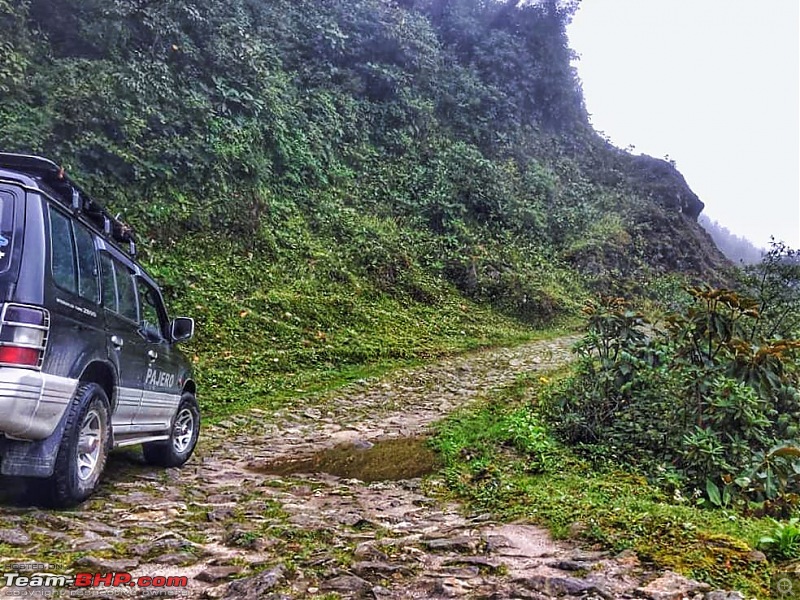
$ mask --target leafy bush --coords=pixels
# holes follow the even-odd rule
[[[785,522],[780,522],[774,521],[774,528],[770,535],[762,537],[760,541],[760,546],[771,556],[780,560],[788,560],[795,559],[800,557],[800,518],[794,517]]]
[[[574,373],[550,391],[545,409],[558,435],[569,443],[593,447],[592,454],[612,457],[638,466],[652,473],[674,473],[684,492],[693,493],[711,505],[728,506],[734,501],[757,503],[757,509],[778,514],[790,513],[800,494],[800,450],[797,446],[797,422],[800,417],[798,357],[800,342],[796,338],[776,339],[775,332],[790,333],[785,324],[787,310],[775,310],[774,298],[785,298],[785,294],[762,294],[758,300],[730,290],[702,287],[688,289],[693,303],[667,315],[662,329],[650,324],[620,298],[606,298],[587,306],[588,332],[574,349],[579,356]],[[761,289],[769,289],[772,265],[767,257]]]
[[[749,266],[745,271],[743,283],[758,304],[759,316],[752,325],[752,335],[758,335],[767,339],[775,337],[800,337],[800,251],[790,248],[784,243],[773,240],[769,249],[759,264]]]

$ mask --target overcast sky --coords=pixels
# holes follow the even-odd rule
[[[759,246],[767,246],[770,234],[800,248],[800,0],[584,0],[568,31],[572,48],[581,56],[575,64],[583,85],[585,100],[593,125],[620,147],[635,146],[634,152],[663,157],[668,154],[706,206],[705,213],[735,233],[746,237]]]

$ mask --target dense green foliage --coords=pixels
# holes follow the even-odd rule
[[[653,480],[673,488],[676,494],[694,495],[715,506],[733,506],[785,515],[796,510],[800,493],[800,370],[798,366],[800,339],[797,316],[800,303],[800,266],[790,260],[794,252],[776,244],[759,267],[752,270],[743,292],[706,288],[690,288],[687,304],[666,315],[662,323],[647,331],[644,318],[615,297],[588,306],[589,331],[577,348],[580,357],[574,372],[551,391],[547,404],[548,418],[561,439],[604,459],[622,461],[645,470]]]
[[[442,422],[432,443],[442,453],[445,463],[443,475],[446,492],[467,500],[475,511],[489,511],[508,519],[526,519],[548,526],[557,537],[578,538],[617,552],[631,548],[643,560],[710,583],[717,587],[741,590],[749,597],[766,597],[770,582],[781,571],[773,564],[752,561],[749,553],[761,543],[771,557],[779,551],[795,552],[796,539],[765,517],[736,515],[726,510],[704,510],[693,502],[681,501],[619,463],[591,461],[553,437],[540,400],[549,380],[533,375],[521,378],[517,384],[493,394],[482,403]]]
[[[303,216],[308,233],[325,235],[350,254],[344,259],[388,288],[415,267],[446,278],[467,295],[529,319],[546,319],[570,309],[571,290],[542,280],[542,271],[576,266],[607,283],[621,275],[631,281],[663,268],[705,269],[692,255],[709,253],[707,248],[685,248],[686,261],[647,250],[645,222],[654,220],[671,230],[697,230],[670,205],[671,167],[639,163],[601,140],[588,126],[564,31],[570,9],[551,1],[517,8],[473,0],[434,0],[398,4],[376,0],[314,2],[289,0],[161,3],[34,0],[0,5],[4,60],[0,80],[0,148],[55,156],[161,245],[190,232],[222,232],[247,241],[261,258],[269,259],[276,232]],[[397,223],[400,240],[385,239],[382,228],[354,216],[366,213]],[[365,239],[350,239],[361,230]]]
[[[137,0],[0,0],[0,150],[42,154],[64,163],[74,177],[137,229],[146,261],[166,285],[173,309],[198,317],[199,335],[194,346],[206,408],[236,401],[231,385],[241,383],[240,396],[307,388],[304,380],[332,380],[369,363],[412,359],[523,337],[527,326],[543,326],[575,317],[592,287],[616,293],[643,293],[671,270],[709,276],[724,264],[694,220],[702,205],[669,163],[619,152],[590,129],[564,31],[575,2],[500,3],[477,0],[268,0],[141,2]]]

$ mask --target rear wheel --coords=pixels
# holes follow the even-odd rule
[[[173,420],[169,439],[162,442],[152,442],[143,444],[143,454],[146,461],[150,464],[167,467],[175,467],[183,465],[191,456],[196,446],[199,434],[200,422],[200,416],[197,402],[193,394],[187,392],[183,395]]]
[[[97,488],[107,460],[110,444],[108,399],[102,387],[94,383],[82,383],[78,388],[68,410],[65,428],[56,459],[53,475],[42,482],[42,487],[46,493],[49,504],[59,507],[68,507],[80,503],[92,495]]]

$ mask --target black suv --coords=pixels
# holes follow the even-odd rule
[[[180,466],[190,458],[198,439],[200,418],[190,366],[175,344],[193,336],[194,320],[182,316],[169,321],[159,287],[135,259],[135,245],[131,230],[85,193],[54,162],[38,157],[0,153],[0,474],[29,477],[33,487],[44,494],[43,500],[56,506],[69,506],[88,498],[96,488],[111,448],[142,443],[145,460],[161,466]]]

